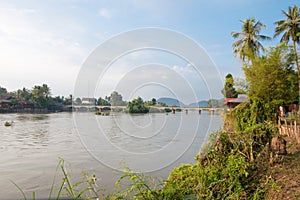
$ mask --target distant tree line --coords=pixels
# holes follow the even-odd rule
[[[1,99],[4,98],[9,98],[11,108],[18,107],[20,107],[20,105],[26,105],[27,107],[42,108],[48,108],[51,106],[56,105],[56,106],[60,105],[64,106],[65,105],[71,105],[72,103],[72,94],[68,97],[63,97],[58,96],[52,97],[51,94],[51,90],[46,83],[41,85],[36,85],[31,89],[30,89],[23,87],[22,89],[18,89],[17,91],[8,92],[6,88],[0,87],[0,95]]]
[[[149,112],[149,107],[168,107],[167,103],[159,102],[154,98],[148,101],[144,101],[141,97],[139,97],[128,102],[124,101],[122,95],[116,91],[114,91],[108,96],[96,98],[82,97],[83,98],[78,97],[74,98],[72,94],[66,97],[62,96],[51,96],[51,91],[50,87],[47,84],[37,85],[30,89],[24,87],[16,91],[8,92],[6,88],[0,86],[0,100],[2,97],[9,96],[11,97],[10,101],[13,107],[18,104],[22,103],[22,105],[27,104],[25,105],[30,106],[33,108],[40,108],[57,109],[60,107],[68,106],[75,105],[113,106],[127,106],[129,111],[133,113],[145,113]],[[218,107],[222,106],[222,102],[218,100],[212,99],[208,101],[208,107]],[[176,107],[175,105],[171,107]]]

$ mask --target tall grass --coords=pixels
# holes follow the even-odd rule
[[[97,185],[96,182],[97,180],[95,175],[93,174],[89,176],[86,172],[82,172],[84,178],[80,181],[76,182],[73,184],[69,174],[65,166],[65,162],[64,159],[60,158],[51,184],[49,193],[48,200],[54,199],[57,200],[65,198],[77,200],[78,199],[85,199],[89,200],[98,199],[104,199],[104,195],[100,194],[101,189],[97,189]],[[17,188],[21,193],[24,199],[25,200],[29,199],[26,196],[25,192],[16,183],[12,181],[12,182]],[[58,187],[56,187],[57,179],[62,176],[61,182],[59,184],[58,182]],[[31,198],[33,200],[35,199],[35,192],[33,192]]]

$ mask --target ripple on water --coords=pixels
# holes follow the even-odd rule
[[[6,114],[0,115],[0,150],[1,154],[0,159],[0,198],[9,197],[13,199],[20,198],[19,191],[12,185],[6,184],[11,180],[15,181],[21,188],[28,192],[36,191],[39,198],[43,198],[48,197],[51,184],[59,158],[63,157],[66,161],[73,177],[81,177],[81,171],[84,170],[88,171],[92,170],[101,180],[101,184],[109,190],[113,187],[112,169],[111,169],[100,162],[108,158],[121,167],[125,166],[120,163],[134,163],[143,164],[143,160],[126,160],[126,154],[119,149],[131,152],[146,153],[165,148],[168,144],[179,145],[184,141],[189,140],[193,134],[194,124],[195,120],[200,118],[200,123],[203,129],[207,129],[209,122],[209,115],[193,116],[192,114],[186,115],[180,115],[150,114],[146,116],[130,116],[127,114],[118,114],[118,113],[103,117],[96,117],[89,113],[85,113],[79,114],[78,118],[85,126],[76,128],[73,122],[73,115],[69,113],[58,113],[56,114]],[[193,161],[194,155],[200,149],[194,149],[189,153],[184,155],[184,161]],[[180,121],[183,117],[191,122],[190,126],[185,127],[181,127]],[[6,127],[3,125],[5,121],[14,121],[14,125],[10,127]],[[184,134],[180,137],[176,137],[180,126]],[[165,169],[164,173],[158,172],[167,176],[171,167]],[[200,141],[205,137],[196,135],[195,140]],[[112,149],[110,143],[120,148]],[[91,122],[97,118],[96,126]],[[163,161],[158,159],[153,161],[158,163]],[[82,140],[87,148],[81,144]],[[140,125],[137,129],[135,125]]]

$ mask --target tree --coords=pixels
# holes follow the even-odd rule
[[[104,106],[110,106],[110,104],[107,100],[103,99],[100,97],[97,101],[97,105]]]
[[[150,101],[144,102],[146,105],[151,106],[155,106],[157,104],[157,100],[154,98],[153,97]]]
[[[148,113],[149,111],[149,107],[146,106],[143,101],[141,97],[137,97],[139,98],[135,99],[130,102],[129,101],[128,108],[130,113]]]
[[[237,98],[238,94],[234,87],[234,81],[233,77],[230,73],[226,75],[225,83],[224,87],[222,91],[223,95],[227,98]]]
[[[64,100],[63,104],[66,105],[72,105],[73,99],[73,97],[71,93],[68,98],[67,96]]]
[[[247,94],[249,90],[249,85],[245,79],[246,78],[242,78],[236,77],[238,78],[234,78],[234,86],[236,90],[237,93],[240,94]]]
[[[264,115],[266,116],[266,119],[271,119],[276,111],[279,105],[291,103],[293,101],[298,98],[297,85],[297,75],[293,68],[292,56],[289,49],[286,45],[282,44],[275,47],[271,47],[266,51],[266,56],[262,57],[258,57],[254,59],[251,67],[244,67],[244,70],[247,82],[248,82],[250,87],[248,95],[251,101],[262,106]]]
[[[210,108],[216,108],[220,107],[220,102],[218,100],[214,99],[210,99],[208,102],[208,103],[207,107]]]
[[[288,43],[291,39],[293,43],[293,48],[295,59],[295,63],[297,68],[298,76],[298,84],[299,98],[300,96],[300,72],[299,59],[297,51],[297,47],[296,45],[300,43],[300,15],[299,8],[295,5],[294,7],[290,7],[288,8],[288,12],[282,11],[286,18],[286,19],[275,22],[276,27],[274,37],[276,37],[282,34],[283,34],[280,41]]]
[[[0,87],[0,96],[7,94],[7,89],[3,87]]]
[[[155,106],[157,102],[155,98],[151,98],[153,99],[150,101],[152,101],[152,105]]]
[[[264,47],[263,46],[260,42],[260,40],[268,40],[271,38],[270,37],[263,35],[260,34],[261,30],[266,26],[259,21],[258,20],[257,22],[255,18],[250,18],[252,19],[247,19],[243,21],[241,21],[242,25],[242,31],[240,32],[232,32],[231,34],[234,39],[239,39],[232,45],[234,52],[234,54],[239,56],[240,58],[243,62],[247,61],[251,61],[254,57],[259,55],[260,51],[260,50],[264,51]]]
[[[112,106],[121,106],[125,105],[125,103],[122,99],[122,95],[115,91],[111,93],[110,99],[109,97]]]
[[[64,104],[64,97],[62,96],[63,97],[57,96],[55,97],[51,97],[51,99],[52,103],[57,104]]]
[[[18,89],[16,93],[17,100],[18,99],[24,101],[30,101],[32,98],[32,94],[30,90],[25,88],[24,86],[23,89]]]
[[[43,86],[37,86],[39,85],[34,86],[33,90],[32,91],[32,100],[34,104],[38,107],[42,108],[46,108],[48,106],[50,98],[50,88],[45,84],[41,85]]]
[[[82,100],[78,97],[75,99],[75,103],[79,105],[83,104],[82,103]]]

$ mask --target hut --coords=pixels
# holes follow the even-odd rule
[[[243,94],[239,94],[237,98],[227,98],[225,99],[227,107],[228,107],[228,110],[232,110],[234,108],[238,105],[242,103],[247,101],[248,97],[247,99],[247,95]]]

